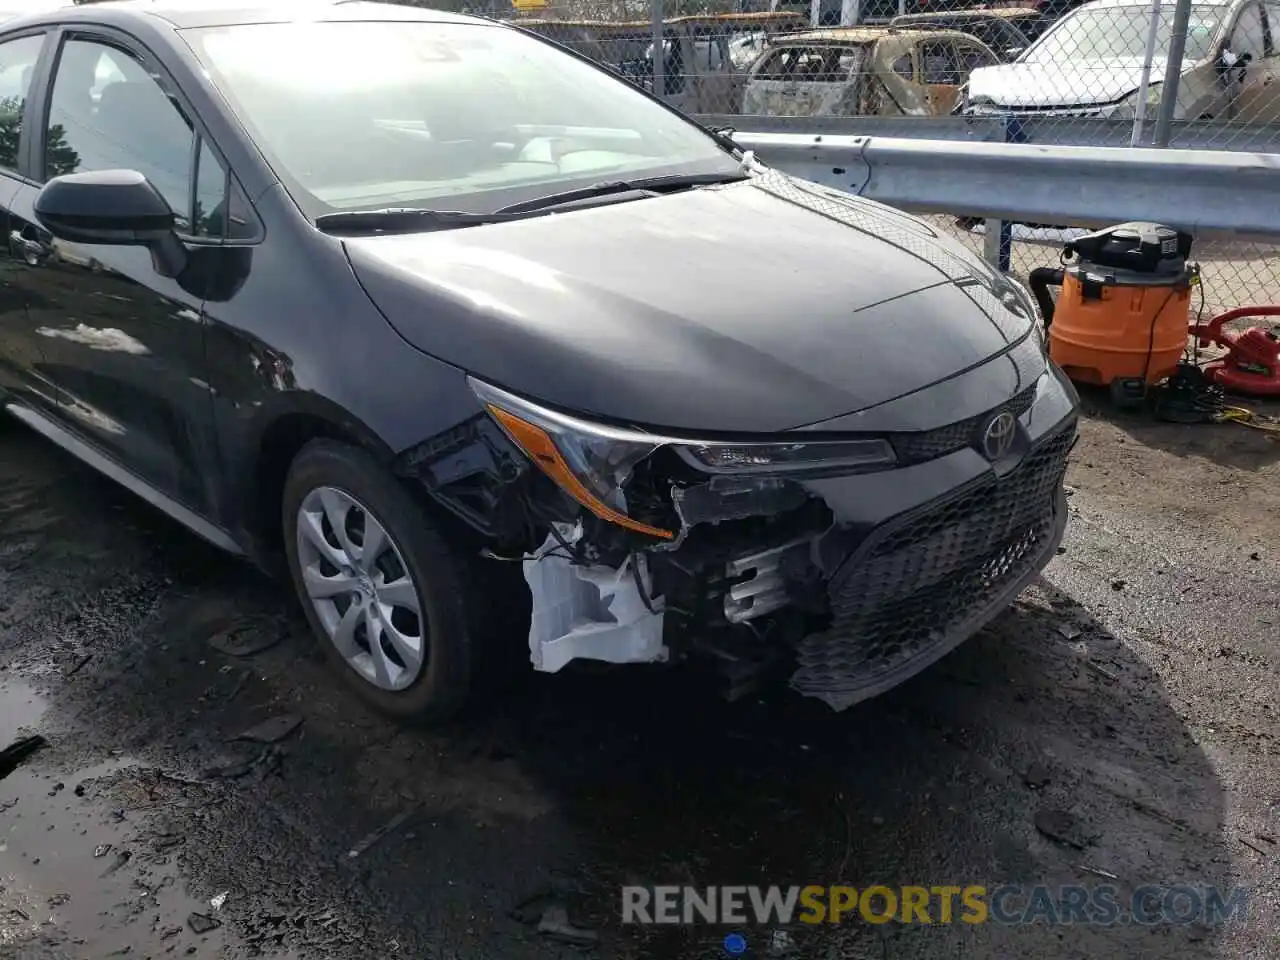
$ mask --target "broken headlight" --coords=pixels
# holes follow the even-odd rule
[[[595,424],[541,407],[509,393],[470,378],[471,387],[488,411],[512,441],[567,494],[598,517],[635,531],[664,539],[674,539],[674,532],[648,525],[627,516],[621,489],[634,467],[666,441],[662,438],[635,431]]]
[[[648,525],[627,515],[622,488],[636,466],[660,447],[669,447],[699,472],[716,474],[748,474],[838,470],[856,472],[884,469],[897,462],[894,452],[887,440],[871,439],[739,442],[701,441],[669,437],[595,423],[551,410],[472,378],[469,385],[509,438],[569,496],[600,518],[632,530],[664,539],[674,539],[675,532]]]

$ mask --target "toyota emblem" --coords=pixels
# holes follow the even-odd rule
[[[989,421],[982,436],[981,445],[983,454],[989,461],[996,462],[1006,455],[1012,446],[1016,429],[1016,419],[1011,412],[1003,411]]]

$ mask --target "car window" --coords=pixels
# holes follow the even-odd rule
[[[1231,32],[1228,47],[1235,54],[1250,54],[1254,61],[1261,60],[1266,54],[1265,31],[1261,8],[1256,4],[1250,4],[1241,10],[1238,18]]]
[[[187,30],[183,35],[303,210],[313,217],[338,210],[407,205],[487,212],[509,203],[611,178],[688,173],[732,173],[740,164],[703,130],[654,101],[626,81],[522,32],[491,24],[368,21],[249,24]]]
[[[23,113],[35,66],[44,42],[44,34],[23,37],[0,44],[0,169],[17,170]]]
[[[1004,41],[1002,25],[996,21],[986,20],[979,20],[968,23],[957,24],[957,28],[964,32],[976,37],[984,43],[994,48],[999,48]]]
[[[982,67],[995,64],[997,62],[987,50],[975,44],[961,41],[956,44],[957,56],[961,75],[960,82],[964,81],[972,70]]]
[[[1024,17],[1009,22],[1008,26],[1010,27],[1008,41],[1011,45],[1020,46],[1025,46],[1034,41],[1043,31],[1044,27],[1043,20],[1038,17]]]
[[[1052,26],[1022,58],[1023,63],[1051,63],[1102,60],[1143,60],[1152,21],[1150,8],[1146,6],[1088,6],[1077,9]],[[1208,55],[1229,8],[1223,5],[1193,4],[1189,16],[1185,55],[1187,62],[1203,59]],[[1173,4],[1161,6],[1156,33],[1156,57],[1167,58],[1172,38]]]
[[[92,41],[70,40],[65,44],[55,73],[46,141],[46,176],[109,169],[134,169],[146,175],[175,212],[179,229],[189,229],[191,155],[194,135],[192,125],[140,62],[120,49]]]
[[[846,81],[861,70],[865,55],[865,47],[839,47],[827,45],[810,47],[788,47],[776,49],[762,61],[755,77],[764,80],[787,80],[809,82],[833,82]]]
[[[900,77],[908,81],[914,81],[914,69],[912,57],[910,53],[906,53],[896,59],[892,66],[893,72]]]
[[[962,82],[954,48],[949,41],[929,41],[921,44],[920,51],[923,80],[924,85],[957,85]]]
[[[1016,21],[1005,21],[1002,25],[1000,35],[994,36],[988,41],[983,37],[985,43],[998,53],[1011,48],[1025,48],[1034,37],[1034,22],[1029,18],[1024,18]]]
[[[253,239],[256,234],[256,223],[248,211],[248,206],[234,181],[229,178],[225,169],[207,142],[201,139],[197,157],[196,178],[191,232],[193,236],[214,239]]]
[[[91,90],[91,96],[95,101],[99,99],[105,87],[113,83],[125,81],[127,78],[116,64],[115,59],[109,56],[101,56],[94,73],[94,81]]]

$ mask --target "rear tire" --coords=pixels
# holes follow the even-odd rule
[[[472,680],[473,652],[458,561],[424,509],[387,470],[359,448],[329,440],[315,440],[305,446],[292,463],[283,489],[283,524],[289,571],[301,604],[330,665],[360,697],[377,710],[400,720],[434,725],[452,718],[465,703]]]

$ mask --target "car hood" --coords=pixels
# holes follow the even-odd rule
[[[1022,107],[1054,107],[1113,103],[1137,91],[1141,85],[1142,58],[1108,58],[1052,63],[1016,63],[979,68],[971,72],[969,80],[969,98],[971,103],[985,98],[999,106]],[[1150,75],[1152,82],[1164,77],[1165,63],[1158,59],[1152,63]]]
[[[702,432],[779,431],[866,409],[955,376],[999,355],[1027,336],[1035,319],[1025,295],[974,255],[917,219],[889,208],[769,171],[746,182],[453,231],[348,239],[345,243],[355,274],[384,316],[411,345],[487,381],[548,404],[617,422]]]

